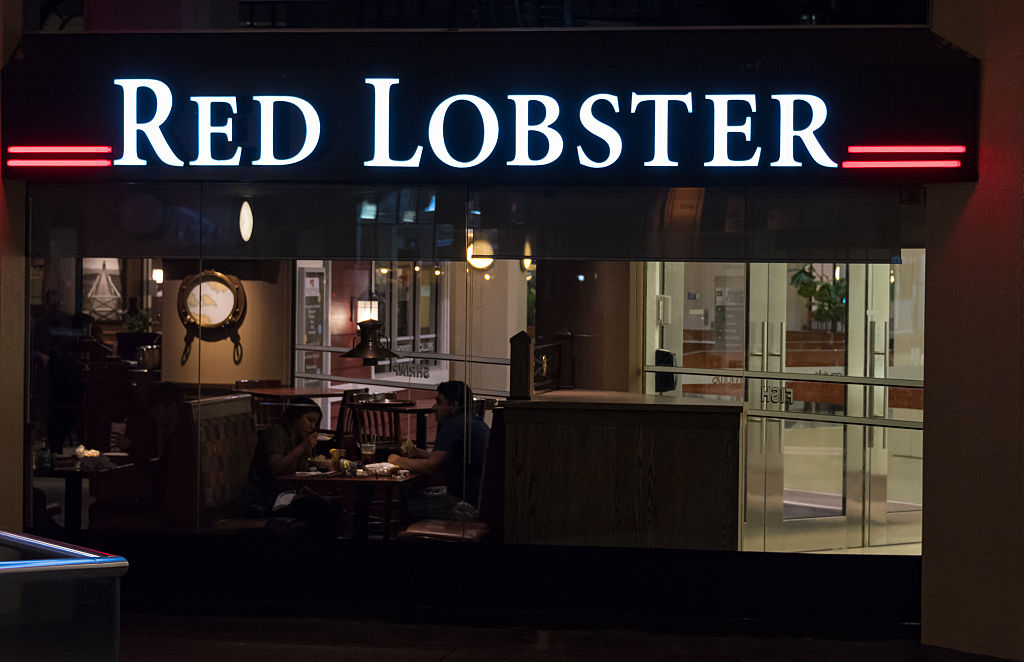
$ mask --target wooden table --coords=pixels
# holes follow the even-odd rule
[[[42,478],[61,478],[64,482],[64,528],[69,531],[80,531],[82,527],[82,484],[83,478],[97,476],[95,475],[128,468],[135,466],[131,461],[111,467],[92,469],[84,469],[79,466],[54,468],[44,467],[36,468],[32,475]]]
[[[359,539],[366,539],[368,534],[369,509],[374,490],[385,491],[383,533],[383,540],[389,540],[391,535],[392,509],[394,505],[400,505],[404,491],[420,483],[424,477],[420,474],[411,473],[405,476],[386,477],[344,477],[333,473],[306,475],[292,474],[277,477],[279,483],[298,489],[304,487],[323,495],[355,494],[355,509],[353,521],[354,536]]]
[[[268,398],[283,400],[295,397],[319,398],[326,397],[341,397],[346,389],[334,388],[325,385],[323,386],[310,386],[296,387],[288,386],[266,387],[248,387],[236,388],[235,392],[247,393]]]

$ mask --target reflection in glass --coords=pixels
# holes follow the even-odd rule
[[[848,280],[845,265],[833,263],[798,263],[787,265],[787,281],[785,371],[829,375],[846,375],[846,358]]]
[[[783,519],[794,519],[841,516],[845,514],[844,491],[845,467],[845,425],[806,421],[786,421],[783,442]]]
[[[918,511],[922,509],[922,491],[923,431],[917,430],[889,429],[886,433],[888,460],[887,512],[899,512]]]

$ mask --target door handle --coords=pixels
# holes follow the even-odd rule
[[[760,344],[759,351],[750,350],[750,357],[756,357],[761,359],[761,371],[766,370],[765,359],[765,355],[767,348],[767,322],[760,322]]]
[[[785,322],[783,321],[779,323],[779,328],[778,341],[779,347],[778,351],[771,351],[769,356],[780,357],[784,356],[785,342]],[[763,324],[767,326],[767,322]]]

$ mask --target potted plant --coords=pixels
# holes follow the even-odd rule
[[[138,309],[137,304],[133,305],[134,299],[129,303],[129,307],[122,325],[122,330],[117,333],[117,353],[120,358],[136,359],[138,347],[159,344],[161,334],[152,332],[152,321],[149,313]]]
[[[846,278],[834,278],[818,273],[812,264],[805,264],[792,272],[790,283],[796,290],[799,295],[807,300],[806,307],[811,313],[813,321],[829,325],[832,332],[836,331],[839,324],[845,323],[847,310],[848,282]]]

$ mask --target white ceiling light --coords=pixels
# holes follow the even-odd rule
[[[244,242],[248,242],[252,235],[254,223],[253,215],[251,207],[248,201],[243,201],[239,214],[239,229],[241,237]]]

